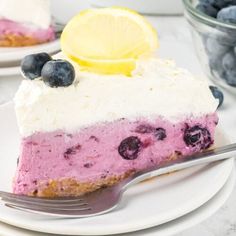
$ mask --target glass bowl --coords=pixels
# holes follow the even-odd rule
[[[209,78],[213,80],[217,84],[227,88],[231,87],[236,93],[236,25],[228,23],[223,23],[213,18],[202,13],[195,8],[199,1],[195,0],[183,0],[185,8],[185,14],[186,18],[190,25],[193,41],[197,55],[201,64],[203,69]]]

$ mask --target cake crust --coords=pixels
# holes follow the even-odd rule
[[[23,35],[6,34],[2,36],[0,36],[0,47],[17,47],[30,46],[40,44],[47,42],[51,41],[50,40],[42,41],[32,37],[31,36]]]
[[[81,196],[88,193],[93,192],[101,188],[112,186],[127,178],[133,174],[134,174],[134,171],[130,171],[120,176],[113,176],[95,181],[96,182],[81,182],[72,178],[68,178],[60,180],[51,180],[46,183],[41,183],[37,189],[32,192],[28,194],[29,196],[42,197],[49,198],[64,197]]]

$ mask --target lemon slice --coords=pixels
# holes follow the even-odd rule
[[[142,16],[135,12],[127,9],[119,8],[105,8],[103,9],[92,9],[83,11],[72,19],[66,26],[61,37],[61,47],[63,52],[70,58],[78,63],[85,70],[86,70],[98,73],[113,74],[121,73],[129,76],[131,72],[135,67],[136,61],[140,56],[151,54],[158,46],[157,34],[150,24]]]

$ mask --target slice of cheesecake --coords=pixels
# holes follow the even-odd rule
[[[20,133],[22,138],[21,143],[20,157],[13,185],[13,192],[19,194],[48,197],[65,196],[76,196],[97,190],[102,187],[113,185],[136,172],[188,155],[208,149],[213,145],[215,129],[218,121],[216,111],[218,104],[211,92],[206,81],[196,78],[189,72],[176,66],[174,62],[149,56],[136,58],[138,53],[150,52],[157,40],[150,26],[139,16],[127,10],[107,9],[90,11],[74,18],[75,22],[69,23],[73,30],[72,38],[64,36],[62,44],[67,43],[65,51],[54,60],[44,54],[28,56],[22,63],[23,74],[29,79],[23,81],[15,97],[15,107]],[[112,31],[118,25],[125,42],[117,40],[119,36],[117,32]],[[98,53],[106,56],[106,60],[93,55]],[[90,38],[90,29],[96,29],[96,38],[92,33]],[[79,17],[82,24],[75,27]],[[78,43],[83,41],[83,47],[79,48]],[[92,41],[96,48],[89,47]],[[103,24],[99,30],[99,19]],[[137,49],[135,45],[139,45],[139,51],[132,51]],[[111,47],[115,41],[116,48]],[[126,69],[134,67],[131,72]],[[85,25],[88,19],[90,26]],[[128,29],[130,20],[132,27]],[[76,50],[72,50],[75,42]],[[107,22],[108,28],[104,29]],[[104,73],[109,68],[108,74]],[[132,34],[128,38],[126,34]],[[111,58],[107,59],[111,52]]]
[[[0,0],[0,47],[13,47],[28,46],[32,45],[39,44],[51,41],[55,39],[55,32],[52,26],[50,8],[50,0],[20,0]]]
[[[56,88],[49,87],[39,80],[35,81],[24,80],[21,85],[15,97],[16,112],[21,135],[22,135],[21,152],[14,184],[14,193],[21,194],[52,197],[70,195],[78,195],[95,190],[103,186],[111,185],[136,172],[153,166],[157,166],[161,163],[210,148],[214,141],[214,131],[218,121],[216,113],[217,103],[210,91],[206,82],[195,78],[187,71],[177,68],[172,62],[158,59],[151,59],[141,64],[131,78],[121,75],[109,76],[78,72],[75,82],[70,87]]]

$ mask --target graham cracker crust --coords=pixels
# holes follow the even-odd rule
[[[60,180],[50,180],[47,184],[43,184],[39,185],[38,189],[34,191],[29,194],[30,196],[41,197],[51,198],[62,197],[80,196],[85,194],[88,193],[93,192],[101,188],[106,187],[112,186],[116,184],[126,178],[134,174],[134,171],[131,171],[127,173],[119,176],[113,176],[93,182],[81,182],[71,178],[67,178]]]
[[[24,35],[5,34],[4,34],[3,36],[0,36],[0,47],[15,47],[30,46],[40,44],[45,42],[43,42],[38,40],[38,39]]]

